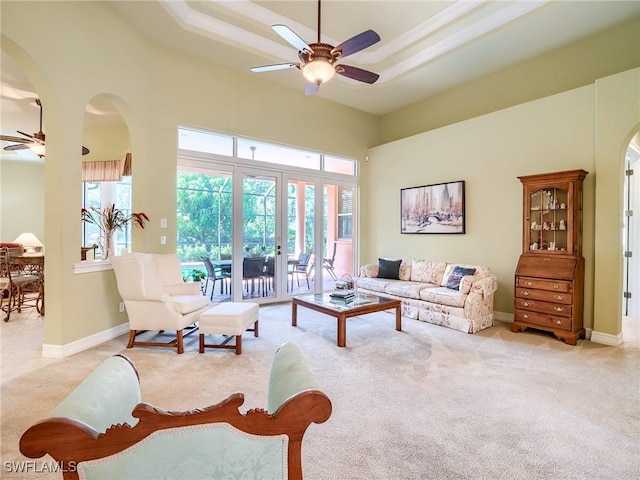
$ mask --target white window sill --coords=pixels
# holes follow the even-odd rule
[[[73,265],[73,274],[81,274],[97,272],[102,271],[112,270],[112,264],[110,260],[102,260],[98,259],[93,261],[82,261]]]

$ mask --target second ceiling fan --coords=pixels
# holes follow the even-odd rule
[[[31,135],[18,130],[17,132],[27,138],[5,135],[0,135],[0,140],[10,142],[16,142],[16,144],[10,145],[4,147],[4,151],[15,151],[19,150],[30,149],[42,159],[45,155],[45,133],[42,131],[43,117],[42,105],[40,99],[36,98],[35,102],[40,109],[40,118],[39,131]],[[89,149],[83,146],[82,147],[82,156],[90,153]]]
[[[379,35],[374,30],[367,30],[345,41],[337,46],[321,43],[321,0],[318,0],[318,38],[317,43],[308,44],[289,28],[285,25],[277,24],[271,26],[280,36],[297,49],[301,63],[289,63],[252,67],[252,72],[264,72],[295,67],[301,70],[307,81],[305,93],[310,96],[318,93],[320,85],[331,79],[336,73],[361,82],[372,84],[378,80],[379,74],[349,65],[336,64],[337,60],[358,52],[380,41]]]

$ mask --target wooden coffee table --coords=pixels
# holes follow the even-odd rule
[[[297,326],[297,309],[298,305],[330,315],[337,319],[337,345],[340,347],[346,347],[346,320],[347,318],[396,308],[396,330],[401,332],[401,301],[399,300],[357,293],[353,301],[345,304],[340,304],[332,302],[328,292],[320,294],[309,294],[292,297],[292,326]]]

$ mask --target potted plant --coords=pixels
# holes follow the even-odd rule
[[[88,209],[82,208],[81,213],[81,219],[85,222],[97,226],[101,232],[102,242],[102,258],[105,260],[114,255],[113,235],[116,230],[122,231],[129,222],[142,228],[144,228],[146,222],[149,221],[149,217],[144,213],[133,213],[128,216],[121,210],[116,208],[115,204],[111,204],[101,210],[94,207]]]

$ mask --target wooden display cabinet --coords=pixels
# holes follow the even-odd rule
[[[514,322],[510,330],[517,332],[530,328],[549,331],[570,345],[575,345],[578,339],[584,337],[583,318],[584,288],[584,260],[582,256],[582,183],[588,172],[581,170],[568,171],[518,177],[523,185],[523,248],[515,274],[515,299]]]

